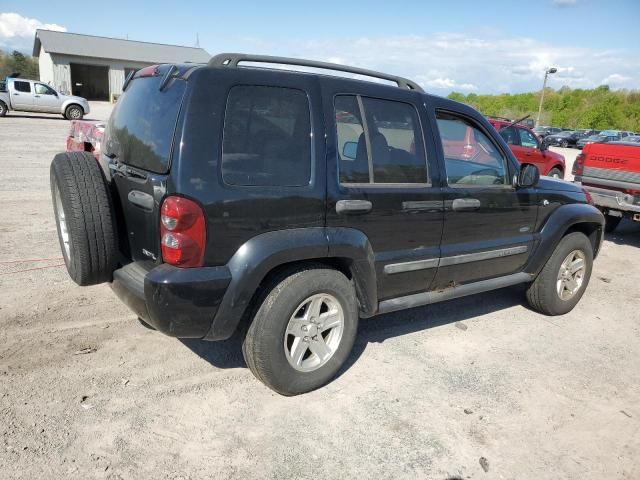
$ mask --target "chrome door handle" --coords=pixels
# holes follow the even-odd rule
[[[372,202],[365,200],[339,200],[336,204],[336,212],[339,214],[356,215],[369,213],[372,209]]]
[[[452,205],[452,210],[457,211],[471,211],[476,210],[480,208],[481,204],[480,200],[471,198],[459,198],[453,200]]]

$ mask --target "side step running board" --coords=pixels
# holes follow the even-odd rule
[[[458,286],[441,290],[420,293],[391,299],[380,302],[377,314],[382,314],[391,312],[435,303],[461,297],[493,290],[518,284],[533,281],[532,275],[524,272],[514,274]]]

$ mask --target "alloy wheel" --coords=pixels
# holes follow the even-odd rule
[[[303,372],[310,372],[318,369],[327,363],[337,351],[341,341],[344,328],[344,311],[339,301],[332,295],[325,293],[311,295],[296,308],[287,325],[284,337],[284,346],[285,354],[290,365],[296,370]]]

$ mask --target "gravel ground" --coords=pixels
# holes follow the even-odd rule
[[[57,116],[13,115],[0,119],[0,199],[2,207],[0,282],[0,479],[66,478],[152,479],[187,478],[323,478],[542,479],[640,479],[640,310],[640,225],[623,223],[614,237],[608,235],[584,299],[570,315],[548,318],[530,311],[524,304],[522,288],[513,288],[363,321],[351,360],[338,379],[319,391],[293,398],[281,398],[255,380],[242,361],[237,337],[222,343],[176,340],[144,328],[105,285],[81,289],[70,281],[61,263],[49,192],[49,163],[54,154],[63,149],[68,122]],[[105,118],[110,108],[95,104],[92,118]],[[576,151],[563,150],[569,159]]]

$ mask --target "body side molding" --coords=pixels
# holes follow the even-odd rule
[[[441,290],[420,293],[391,299],[380,302],[378,310],[378,314],[382,314],[415,307],[436,303],[452,299],[484,292],[505,287],[528,282],[533,280],[532,276],[523,272],[519,272],[514,274],[457,286]]]

